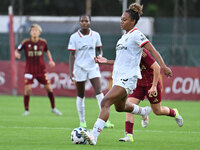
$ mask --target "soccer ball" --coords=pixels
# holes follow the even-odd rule
[[[83,137],[82,138],[81,131],[85,130],[83,131],[88,132],[85,128],[79,127],[74,129],[73,129],[71,133],[71,137],[72,143],[77,144],[86,144],[87,143],[87,139],[86,141]]]

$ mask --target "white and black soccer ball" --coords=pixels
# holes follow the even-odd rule
[[[81,131],[85,130],[83,131],[88,132],[85,128],[79,127],[74,129],[73,129],[71,133],[71,137],[72,143],[77,144],[86,144],[87,143],[87,139],[86,141],[83,137],[82,138]]]

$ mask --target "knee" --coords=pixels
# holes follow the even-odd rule
[[[31,89],[26,89],[24,93],[26,95],[30,95],[32,91]]]
[[[53,92],[53,91],[50,85],[46,84],[48,85],[45,85],[45,90],[46,88],[47,93],[52,92]]]
[[[103,108],[107,106],[107,101],[104,97],[101,103],[101,108]]]
[[[161,110],[159,109],[154,109],[153,111],[155,115],[161,115]]]
[[[47,93],[52,92],[54,91],[50,89],[46,89]]]
[[[125,110],[121,107],[115,106],[115,110],[118,112],[123,112]]]
[[[123,109],[119,108],[116,108],[116,111],[119,112],[123,112]]]
[[[101,103],[101,109],[105,109],[110,108],[111,104],[109,100],[110,99],[108,99],[104,97]]]

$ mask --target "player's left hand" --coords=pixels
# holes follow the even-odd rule
[[[53,61],[49,61],[49,63],[50,67],[54,67],[55,66],[55,62]]]
[[[173,75],[172,71],[169,67],[166,67],[162,68],[162,69],[164,73],[167,77],[172,77]]]
[[[148,91],[149,97],[156,97],[158,93],[157,92],[157,87],[156,86],[152,86]]]

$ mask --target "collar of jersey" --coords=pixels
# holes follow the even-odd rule
[[[88,36],[92,36],[92,31],[89,27],[89,31],[90,30],[88,35],[84,35],[80,32],[80,28],[78,31],[79,36],[81,37]]]
[[[126,34],[129,34],[138,29],[136,27],[132,29]]]

